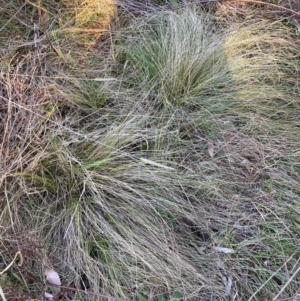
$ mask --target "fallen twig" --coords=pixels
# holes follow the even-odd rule
[[[4,270],[0,272],[0,276],[4,274],[6,271],[10,269],[10,268],[14,263],[17,257],[18,256],[19,256],[21,261],[20,262],[18,265],[19,266],[21,266],[23,262],[23,257],[21,251],[18,251],[15,255],[13,259],[10,263]]]
[[[300,12],[295,11],[291,9],[287,8],[283,6],[278,5],[271,3],[255,0],[231,0],[228,2],[232,2],[247,3],[254,3],[259,4],[266,5],[274,7],[278,9],[281,9],[289,12],[295,15],[296,15],[300,16]]]

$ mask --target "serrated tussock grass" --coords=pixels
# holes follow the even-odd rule
[[[53,266],[61,276],[63,284],[80,286],[80,278],[85,275],[93,290],[117,297],[142,300],[168,300],[180,295],[185,300],[257,300],[295,297],[299,284],[298,266],[299,194],[299,160],[300,142],[298,136],[299,123],[298,50],[288,31],[278,24],[261,19],[250,26],[242,23],[222,24],[219,19],[194,8],[187,8],[146,14],[132,21],[133,25],[113,35],[116,62],[109,57],[100,59],[95,53],[84,56],[98,63],[106,59],[104,66],[112,65],[99,76],[94,69],[78,76],[78,66],[64,78],[56,81],[46,77],[49,61],[42,55],[37,68],[33,49],[19,61],[15,61],[10,73],[1,73],[2,97],[0,101],[1,126],[0,181],[0,247],[4,260],[1,271],[19,248],[27,260],[24,267],[12,270],[25,280],[18,285],[32,292],[26,281],[41,280],[45,266]],[[15,279],[12,272],[1,280],[1,288]],[[115,79],[106,83],[104,74]],[[105,81],[93,81],[91,74]],[[92,299],[91,295],[82,294],[81,298]]]
[[[201,106],[205,105],[218,110],[227,98],[226,105],[228,109],[240,102],[250,99],[253,104],[260,97],[280,98],[280,91],[274,88],[284,77],[287,61],[287,57],[278,53],[285,47],[294,47],[280,35],[285,31],[275,27],[262,21],[252,26],[224,28],[218,25],[218,20],[208,13],[200,12],[195,8],[160,12],[142,20],[136,20],[121,40],[119,59],[129,65],[128,72],[128,86],[137,81],[147,90],[152,92],[163,105],[189,104]],[[279,50],[278,44],[284,47]]]
[[[147,113],[143,116],[130,115],[102,128],[86,133],[59,126],[42,111],[48,109],[43,102],[33,110],[27,107],[26,99],[20,97],[13,100],[9,98],[12,87],[20,78],[1,78],[7,89],[7,97],[3,105],[3,111],[10,111],[6,101],[14,103],[13,117],[5,122],[8,128],[5,147],[9,147],[15,141],[17,150],[22,144],[22,152],[17,152],[20,157],[2,160],[2,170],[6,170],[1,184],[5,192],[1,206],[1,222],[3,227],[19,231],[30,230],[42,237],[45,245],[55,250],[55,258],[59,258],[62,270],[72,281],[77,274],[85,273],[95,290],[103,289],[107,292],[121,296],[128,295],[132,285],[131,281],[141,281],[149,278],[156,289],[167,286],[174,290],[183,283],[180,274],[184,271],[184,276],[205,283],[206,279],[196,269],[187,255],[183,257],[178,256],[181,246],[185,248],[184,243],[174,229],[176,220],[182,218],[189,221],[196,220],[197,206],[189,201],[188,191],[196,184],[191,176],[182,174],[176,170],[176,163],[167,160],[167,154],[160,151],[147,150],[147,145],[155,143],[157,129],[147,131],[146,139],[144,128],[147,121]],[[18,118],[17,111],[29,125],[37,125],[31,131],[23,127],[22,119]],[[32,143],[32,137],[44,139],[44,143]],[[20,127],[8,127],[13,120],[18,120]],[[14,131],[22,134],[24,141],[19,141]],[[27,89],[28,101],[34,96]],[[22,161],[22,156],[31,160]],[[52,127],[57,127],[55,131],[49,131]],[[175,274],[177,279],[171,280]],[[191,283],[191,288],[196,285]]]

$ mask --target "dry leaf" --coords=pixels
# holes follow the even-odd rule
[[[207,145],[208,143],[208,152],[211,158],[214,157],[214,147],[212,142],[208,141]]]
[[[140,158],[140,160],[144,163],[158,167],[159,167],[170,170],[174,170],[174,168],[161,164],[145,158]]]
[[[45,294],[45,298],[50,299],[48,300],[53,300],[54,298],[54,296],[52,294],[45,292],[44,296]]]
[[[39,19],[41,25],[43,26],[41,27],[45,27],[49,20],[50,19],[48,11],[41,5],[41,1],[39,1],[38,4],[39,17],[40,21]]]
[[[55,285],[60,286],[61,284],[60,278],[58,274],[55,270],[51,269],[46,269],[45,272],[46,279],[48,283]],[[59,292],[60,290],[60,288],[58,287],[54,289]]]
[[[227,254],[233,253],[235,252],[234,250],[230,248],[220,247],[214,247],[213,249],[218,252],[219,252]]]
[[[95,78],[92,80],[99,82],[112,81],[116,81],[117,79],[116,78],[108,77],[106,78]]]
[[[225,293],[227,296],[230,295],[231,290],[232,286],[233,277],[230,275],[231,276],[227,276],[227,282],[225,290]]]

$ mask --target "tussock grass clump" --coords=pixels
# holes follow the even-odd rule
[[[135,21],[124,40],[119,55],[120,59],[127,62],[129,73],[128,84],[138,81],[146,89],[165,105],[186,104],[205,106],[215,113],[221,110],[228,110],[239,102],[255,101],[267,97],[271,99],[282,97],[276,86],[284,78],[287,58],[278,53],[278,45],[285,45],[289,48],[289,42],[282,37],[283,31],[262,21],[252,26],[247,26],[224,28],[218,26],[218,20],[208,13],[204,13],[194,8],[185,8],[174,11],[160,12],[145,19]]]
[[[94,113],[98,110],[106,105],[108,101],[109,95],[110,94],[109,90],[105,85],[90,79],[84,79],[78,80],[74,79],[68,81],[67,87],[60,87],[60,93],[67,99],[72,103],[76,105],[80,108],[87,112]]]
[[[144,135],[140,130],[143,126],[141,117],[132,117],[119,124],[87,134],[61,130],[41,148],[35,147],[36,152],[32,161],[20,166],[18,171],[6,176],[7,182],[13,176],[13,184],[6,192],[5,198],[8,205],[3,204],[1,216],[2,226],[9,227],[13,223],[15,228],[35,229],[43,238],[46,245],[55,251],[54,255],[64,267],[59,269],[68,275],[64,281],[73,282],[75,276],[84,273],[88,278],[94,290],[103,290],[112,294],[124,297],[129,294],[135,283],[147,279],[153,294],[168,286],[174,291],[188,279],[189,285],[184,289],[194,291],[200,281],[206,286],[206,280],[194,266],[193,261],[188,254],[180,256],[180,249],[185,252],[185,238],[180,236],[181,228],[176,226],[176,220],[183,219],[194,222],[197,218],[198,207],[189,201],[188,192],[195,184],[191,178],[175,171],[176,166],[169,166],[168,162],[159,160],[159,153],[155,153],[153,160],[151,152],[143,159],[141,150],[136,150],[137,145],[146,143]],[[147,139],[151,140],[151,135],[147,132]]]
[[[6,118],[2,124],[5,137],[2,141],[1,166],[2,173],[1,182],[1,226],[9,232],[29,231],[42,239],[45,247],[48,252],[40,265],[54,265],[67,283],[77,282],[81,274],[85,274],[93,289],[124,297],[147,290],[148,294],[167,293],[164,288],[169,287],[170,293],[183,286],[187,292],[194,292],[200,283],[207,287],[206,280],[194,265],[194,260],[186,250],[186,237],[179,234],[186,230],[177,222],[181,219],[193,224],[197,219],[197,202],[189,200],[191,192],[195,189],[200,190],[199,183],[190,175],[177,171],[177,163],[169,159],[168,153],[152,147],[157,143],[157,128],[146,126],[149,121],[149,114],[136,115],[136,111],[130,115],[114,118],[113,124],[107,124],[107,115],[93,126],[93,130],[86,131],[68,126],[59,123],[58,104],[54,105],[47,96],[41,97],[25,77],[2,77],[2,83],[6,88],[1,104],[1,114]],[[147,284],[133,293],[135,285],[141,286],[146,279]],[[161,137],[166,137],[170,134],[160,130]],[[9,148],[13,145],[16,152],[12,153]]]
[[[224,37],[220,29],[218,29],[211,16],[197,13],[197,11],[190,9],[184,9],[178,12],[162,12],[143,21],[133,25],[133,37],[129,38],[120,54],[121,58],[128,61],[134,69],[133,80],[138,80],[142,83],[147,83],[147,88],[153,90],[165,104],[184,103],[201,93],[204,95],[212,87],[218,88],[226,84],[229,73],[227,66],[226,59],[223,49]]]

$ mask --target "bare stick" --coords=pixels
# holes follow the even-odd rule
[[[248,3],[254,3],[259,4],[266,5],[274,7],[278,9],[281,9],[289,12],[296,15],[300,16],[300,13],[291,9],[287,8],[283,6],[278,5],[271,3],[264,2],[256,0],[233,0],[229,1],[231,2]]]

